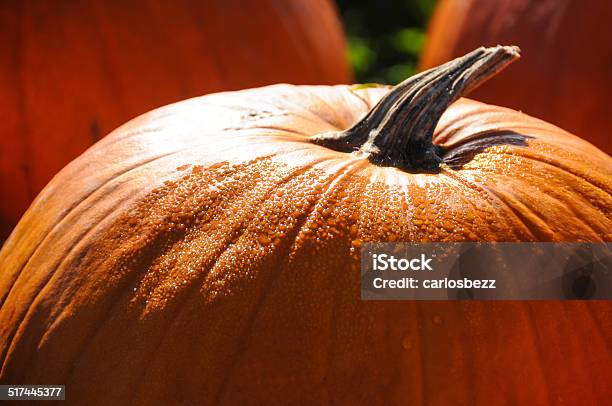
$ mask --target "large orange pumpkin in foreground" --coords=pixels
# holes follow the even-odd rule
[[[368,302],[360,300],[359,249],[363,241],[611,241],[612,159],[585,141],[551,125],[515,111],[463,99],[447,106],[517,56],[514,48],[480,49],[454,62],[412,78],[392,90],[386,87],[282,85],[204,96],[158,109],[125,124],[66,167],[39,195],[0,252],[0,382],[5,383],[63,383],[70,404],[487,404],[601,404],[610,399],[612,308],[609,302]]]
[[[298,84],[334,84],[350,82],[344,38],[334,5],[330,0],[252,1],[224,0],[188,1],[115,0],[105,1],[4,1],[0,7],[0,48],[2,55],[0,66],[0,216],[0,243],[6,237],[36,195],[60,169],[111,130],[130,119],[155,107],[210,92],[240,89],[282,82]]]
[[[496,45],[500,43],[514,43],[520,46],[524,57],[524,62],[511,67],[497,80],[486,83],[471,95],[477,100],[514,108],[550,122],[586,139],[606,152],[612,155],[612,138],[610,134],[612,119],[609,113],[609,100],[612,88],[612,2],[597,0],[441,0],[431,21],[426,44],[421,63],[423,69],[431,68],[461,55],[481,45]]]

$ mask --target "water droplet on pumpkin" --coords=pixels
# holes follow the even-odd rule
[[[263,234],[258,237],[259,244],[266,245],[270,244],[271,240],[270,239],[267,235],[263,235]]]
[[[411,338],[407,336],[403,338],[402,343],[402,347],[406,350],[411,350],[413,347],[413,342]]]

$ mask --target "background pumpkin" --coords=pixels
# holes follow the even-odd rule
[[[147,0],[59,2],[8,0],[0,8],[0,49],[4,58],[0,67],[0,193],[0,241],[4,240],[33,199],[55,173],[104,135],[129,119],[161,105],[210,92],[239,89],[281,82],[300,84],[329,84],[348,83],[351,78],[345,58],[345,41],[333,2],[328,0],[254,1],[221,0],[160,2]]]
[[[407,112],[430,118],[416,128],[404,121],[409,136],[431,132],[447,104],[480,81],[515,54],[499,49],[477,52],[433,76],[423,75],[396,88],[353,86],[273,86],[196,98],[149,112],[114,131],[61,171],[36,199],[0,253],[0,354],[2,383],[65,383],[72,404],[155,404],[192,403],[229,404],[407,403],[450,404],[544,403],[601,404],[608,398],[612,368],[609,345],[612,334],[610,302],[364,302],[359,299],[358,248],[362,240],[454,241],[477,240],[500,241],[609,241],[612,224],[612,159],[586,142],[552,125],[511,110],[462,99],[445,111],[433,137],[445,164],[438,169],[420,170],[421,160],[409,159],[412,169],[374,164],[367,158],[319,146],[340,130],[366,128],[390,108],[384,103],[358,123],[384,96],[412,96],[391,107],[395,114]]]
[[[514,65],[500,79],[486,83],[472,95],[477,100],[513,108],[546,120],[588,140],[609,154],[612,153],[612,141],[608,131],[612,122],[608,110],[608,100],[612,90],[612,41],[608,40],[612,37],[612,3],[608,1],[583,0],[441,0],[430,22],[425,49],[421,59],[421,69],[427,69],[445,62],[481,45],[493,46],[502,43],[513,43],[521,47],[525,59],[523,63]]]

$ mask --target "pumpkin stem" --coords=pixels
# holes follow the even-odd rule
[[[411,77],[396,86],[376,104],[368,114],[351,128],[341,132],[320,134],[311,140],[320,145],[342,152],[354,152],[367,156],[370,161],[379,165],[392,166],[411,171],[422,170],[429,171],[436,170],[441,162],[442,147],[433,144],[432,138],[434,130],[441,116],[451,103],[489,79],[519,57],[519,48],[515,46],[498,46],[489,48],[482,47],[442,65]]]

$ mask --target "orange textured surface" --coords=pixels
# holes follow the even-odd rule
[[[258,89],[205,96],[155,110],[120,127],[62,170],[37,198],[0,253],[0,380],[4,383],[65,383],[71,404],[321,404],[603,404],[608,397],[612,371],[612,305],[608,302],[361,302],[358,249],[362,241],[611,241],[612,159],[583,140],[546,123],[514,111],[462,99],[446,110],[433,140],[448,147],[440,173],[418,174],[375,165],[355,155],[332,151],[308,141],[313,134],[349,128],[389,90],[373,88],[277,85]]]
[[[127,0],[63,2],[8,0],[0,8],[0,49],[3,55],[0,76],[0,194],[0,240],[4,240],[36,195],[60,169],[103,136],[128,120],[151,109],[187,98],[225,90],[234,90],[278,83],[307,84],[337,84],[350,82],[343,32],[333,3],[327,0],[257,1],[219,0],[196,1],[184,0],[171,1]]]
[[[426,69],[439,65],[477,47],[501,44],[513,44],[521,47],[523,60],[507,69],[504,74],[480,87],[470,96],[476,100],[520,110],[561,127],[591,142],[608,154],[612,154],[612,138],[609,133],[612,119],[609,113],[608,102],[612,89],[612,5],[611,1],[589,0],[440,0],[430,24],[427,42],[421,61],[421,68]]]

